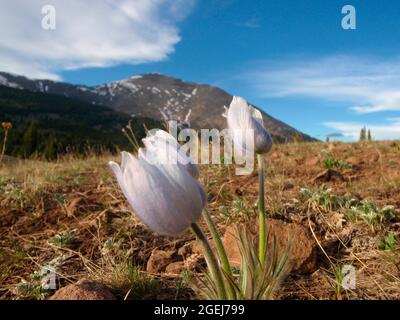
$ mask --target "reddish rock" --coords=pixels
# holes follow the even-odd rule
[[[320,158],[316,156],[317,157],[310,158],[305,161],[305,166],[309,167],[313,167],[319,164],[320,160]]]
[[[100,283],[93,281],[85,280],[81,280],[76,283],[68,285],[56,291],[54,295],[50,297],[50,300],[116,300],[115,296],[112,294],[106,286]]]
[[[180,274],[184,268],[184,262],[182,261],[179,261],[171,263],[166,267],[165,272],[169,274]]]
[[[329,151],[333,151],[334,150],[336,146],[335,147],[335,143],[332,142],[328,144],[328,149]]]
[[[147,267],[146,268],[147,272],[152,273],[159,273],[165,270],[165,269],[169,264],[173,262],[172,255],[173,257],[173,252],[169,252],[155,249],[156,250],[153,250],[151,255],[147,263]]]
[[[294,223],[286,223],[279,220],[267,219],[266,223],[268,232],[276,237],[280,256],[283,254],[290,238],[292,242],[288,261],[289,269],[292,273],[308,274],[314,272],[317,268],[317,253],[315,241],[304,226]],[[239,267],[241,261],[237,236],[235,236],[235,226],[231,226],[227,228],[223,238],[223,241],[227,254],[232,266]],[[245,228],[254,238],[258,236],[258,221],[255,221],[244,224]]]
[[[359,158],[358,158],[354,156],[347,158],[346,161],[351,164],[354,165],[360,164],[358,163],[360,162]]]

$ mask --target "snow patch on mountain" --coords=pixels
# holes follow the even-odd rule
[[[120,81],[113,82],[113,86],[114,84],[119,90],[119,88],[123,88],[129,91],[129,92],[133,94],[137,93],[141,88],[141,85],[137,84],[135,84],[131,82],[124,80]]]
[[[182,91],[183,92],[181,92],[184,97],[185,95],[185,97],[187,100],[191,98],[193,96],[190,94],[186,93]]]
[[[156,87],[152,87],[152,92],[153,94],[157,94],[161,93],[161,90]]]
[[[188,111],[188,112],[185,116],[184,121],[188,123],[189,123],[189,119],[192,111],[191,107]]]
[[[0,75],[0,85],[2,85],[17,89],[23,89],[23,87],[16,83],[8,81],[9,80],[4,77],[5,76]]]

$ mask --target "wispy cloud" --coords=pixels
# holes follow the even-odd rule
[[[341,55],[337,55],[313,60],[294,61],[290,60],[271,61],[258,66],[246,74],[252,86],[256,88],[261,97],[276,97],[299,96],[312,97],[328,101],[336,101],[346,103],[350,109],[359,114],[393,110],[400,110],[400,59],[382,60]]]
[[[344,137],[344,134],[343,133],[335,132],[334,133],[330,133],[326,135],[326,137],[333,138],[339,138]]]
[[[174,47],[180,40],[178,22],[185,18],[191,11],[196,0],[79,0],[72,1],[57,0],[16,0],[12,1],[1,1],[0,22],[0,70],[16,73],[38,78],[59,78],[58,74],[59,70],[89,67],[104,67],[124,63],[135,64],[163,60],[174,51]],[[41,7],[48,4],[53,5],[56,9],[57,29],[47,31],[42,29],[41,24],[42,17]]]
[[[239,22],[236,24],[239,26],[251,29],[256,29],[260,27],[261,27],[261,22],[259,18],[255,17],[254,17],[247,20]]]
[[[372,131],[371,132],[374,139],[381,140],[385,140],[400,139],[400,118],[390,118],[392,119],[387,119],[387,123],[378,125],[366,125],[361,123],[353,122],[326,122],[325,124],[326,126],[339,131],[345,136],[353,140],[357,140],[359,137],[361,128],[365,126]]]

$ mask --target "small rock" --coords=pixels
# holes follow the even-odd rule
[[[283,186],[283,191],[285,191],[293,189],[295,186],[293,184],[286,182],[285,182]]]
[[[358,158],[354,156],[347,158],[346,161],[347,162],[353,165],[355,165],[359,164],[360,161],[359,158]]]
[[[166,267],[165,272],[169,274],[180,274],[184,268],[184,262],[182,261],[179,261],[171,263]]]
[[[291,272],[294,272],[302,274],[308,274],[314,272],[317,268],[317,248],[313,239],[309,234],[308,229],[297,223],[286,223],[280,220],[268,219],[266,221],[267,231],[276,237],[279,250],[279,257],[283,254],[290,238],[292,240],[291,249],[289,255],[288,264]],[[229,226],[224,234],[223,241],[227,254],[232,266],[239,267],[241,260],[238,242],[235,232],[235,228],[233,226]],[[258,236],[258,221],[247,223],[244,225],[250,234],[254,237]]]
[[[328,169],[323,172],[317,175],[313,180],[314,183],[327,182],[332,181],[336,181],[343,182],[349,180],[336,170]]]
[[[106,286],[100,283],[93,281],[85,280],[81,280],[76,283],[68,285],[56,291],[53,296],[50,297],[50,300],[116,300],[115,296],[112,294]]]
[[[329,151],[333,151],[335,148],[335,144],[331,142],[331,143],[328,144],[328,149]]]
[[[147,272],[152,273],[159,273],[165,270],[165,269],[172,261],[173,252],[170,252],[154,249],[147,263],[147,267],[146,268]]]
[[[320,160],[320,158],[318,157],[312,157],[314,158],[307,159],[305,163],[305,166],[309,167],[313,167],[319,164]]]

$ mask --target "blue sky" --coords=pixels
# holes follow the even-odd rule
[[[321,139],[330,134],[344,134],[343,140],[355,140],[362,125],[369,126],[377,139],[400,139],[400,2],[395,0],[254,0],[250,1],[232,0],[160,0],[114,1],[122,5],[116,10],[111,10],[109,0],[98,1],[86,0],[89,10],[59,1],[44,1],[57,7],[57,30],[53,34],[41,32],[37,38],[51,49],[37,52],[38,58],[28,65],[21,61],[34,56],[35,49],[16,46],[24,31],[6,36],[5,45],[0,45],[0,60],[4,55],[0,69],[12,69],[29,76],[56,78],[68,82],[93,85],[124,78],[140,73],[157,72],[186,80],[216,85],[232,94],[242,96],[271,115],[309,134]],[[357,30],[343,30],[341,25],[343,5],[352,4],[356,8]],[[15,7],[0,0],[0,6],[8,6],[8,16]],[[72,49],[66,52],[61,45],[69,42]],[[32,0],[38,5],[45,2],[38,0]],[[6,52],[14,52],[11,60]],[[34,31],[27,25],[34,39]],[[124,18],[117,16],[123,10]],[[21,62],[14,59],[20,56]]]

